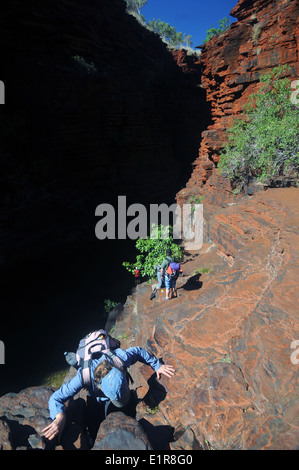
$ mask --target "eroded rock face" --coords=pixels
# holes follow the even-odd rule
[[[220,151],[226,139],[225,131],[230,126],[233,117],[238,115],[251,94],[257,91],[259,86],[259,77],[278,65],[290,65],[290,71],[288,75],[291,82],[299,78],[298,48],[298,40],[299,34],[298,23],[299,9],[297,0],[240,0],[230,14],[239,20],[232,24],[226,32],[214,37],[203,47],[200,59],[203,73],[202,84],[206,91],[208,101],[211,105],[212,123],[203,133],[198,157],[193,163],[193,171],[191,177],[186,186],[177,196],[179,202],[187,199],[191,194],[200,192],[209,199],[214,191],[207,183],[213,174],[218,179],[217,186],[221,187],[224,183],[222,178],[218,178],[215,167],[219,161]]]
[[[53,393],[53,389],[46,387],[33,387],[24,390],[17,394],[13,393],[7,394],[0,398],[0,449],[7,450],[30,449],[46,449],[47,445],[42,438],[42,429],[50,423],[48,407],[49,396]]]
[[[128,335],[127,346],[134,344],[144,346],[176,368],[175,378],[159,380],[165,392],[159,401],[159,408],[155,418],[175,428],[171,448],[197,449],[202,448],[229,449],[297,449],[299,434],[298,391],[299,367],[291,361],[291,342],[299,338],[298,305],[298,217],[297,188],[271,189],[248,196],[228,207],[215,209],[209,225],[209,244],[205,244],[199,253],[192,253],[183,266],[185,277],[178,279],[178,298],[165,302],[162,293],[150,302],[150,288],[145,284],[138,287],[136,295],[129,299],[117,324],[116,332]],[[134,379],[145,387],[151,372],[145,365],[132,369]],[[197,269],[208,268],[208,273],[196,274]]]

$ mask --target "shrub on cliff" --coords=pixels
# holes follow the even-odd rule
[[[258,92],[251,95],[248,103],[244,108],[243,114],[234,120],[227,132],[228,140],[221,154],[219,166],[220,172],[232,180],[238,186],[242,186],[255,177],[262,182],[274,176],[299,171],[299,132],[298,128],[299,112],[299,107],[292,103],[290,80],[286,78],[281,78],[288,70],[288,66],[279,66],[260,78],[261,86]]]
[[[140,15],[140,11],[143,6],[147,4],[147,0],[125,0],[127,5],[127,11],[137,13]]]
[[[175,28],[169,24],[165,22],[160,19],[153,19],[147,22],[145,18],[141,13],[141,8],[147,4],[147,0],[125,0],[127,5],[126,8],[127,12],[133,15],[142,25],[150,30],[155,32],[165,41],[173,48],[183,48],[181,47],[191,48],[192,44],[192,39],[191,35],[187,35],[181,32],[177,32]]]
[[[192,44],[191,36],[176,31],[176,29],[167,23],[160,20],[152,19],[154,20],[148,21],[147,25],[150,29],[154,31],[163,39],[168,42],[169,45],[173,47],[181,48],[185,46],[191,48]]]
[[[205,40],[203,40],[204,45],[205,44],[213,37],[225,31],[229,28],[231,23],[228,17],[224,17],[223,19],[219,20],[218,24],[218,28],[212,27],[208,30],[207,31],[207,35]]]
[[[123,262],[122,264],[129,272],[134,273],[136,267],[139,269],[142,277],[148,276],[152,277],[156,275],[156,271],[155,266],[162,263],[165,257],[166,249],[169,248],[172,250],[172,254],[177,260],[181,260],[182,256],[182,250],[174,241],[172,237],[173,229],[171,226],[165,226],[152,224],[151,235],[145,239],[139,238],[136,242],[136,249],[141,253],[136,256],[136,260],[132,263],[128,262]]]

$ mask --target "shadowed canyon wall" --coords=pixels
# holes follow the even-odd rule
[[[175,194],[186,182],[190,174],[190,163],[196,156],[202,132],[210,118],[204,92],[200,87],[200,67],[196,63],[196,57],[188,57],[188,73],[178,66],[171,53],[157,35],[144,28],[131,16],[126,13],[124,0],[94,0],[87,3],[83,0],[26,1],[14,0],[3,5],[0,21],[1,80],[5,83],[5,105],[0,108],[1,132],[1,246],[0,267],[4,294],[1,300],[6,321],[1,330],[1,339],[6,343],[7,363],[3,372],[3,383],[9,384],[5,374],[12,370],[18,355],[14,347],[16,341],[24,341],[24,330],[28,335],[26,342],[32,353],[29,360],[33,372],[42,368],[46,358],[34,359],[36,347],[41,347],[45,338],[35,338],[36,346],[31,340],[41,317],[48,323],[47,338],[56,336],[56,322],[59,317],[60,328],[67,330],[93,327],[85,322],[87,317],[98,324],[104,299],[118,300],[128,293],[132,280],[120,263],[130,258],[135,243],[128,240],[98,240],[95,235],[95,208],[102,203],[112,203],[117,211],[117,196],[127,195],[127,203],[173,203]],[[45,352],[54,365],[55,352]],[[110,280],[119,279],[117,288]],[[24,379],[27,384],[28,374],[23,371]],[[64,346],[58,347],[60,358]]]
[[[170,52],[157,35],[142,27],[135,18],[127,14],[124,0],[109,2],[99,0],[88,2],[67,0],[43,2],[15,0],[3,7],[0,29],[1,38],[2,79],[6,87],[6,106],[1,108],[2,130],[2,213],[7,231],[4,235],[5,249],[1,263],[9,263],[25,255],[25,247],[29,252],[29,259],[43,244],[69,244],[76,237],[90,240],[94,235],[94,213],[96,206],[102,202],[115,202],[118,195],[126,195],[133,202],[169,202],[188,178],[190,163],[196,156],[201,133],[210,120],[204,92],[200,87],[200,66],[195,64],[195,57],[189,59],[193,66],[186,73],[177,65]]]

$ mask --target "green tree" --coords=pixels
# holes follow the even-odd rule
[[[147,0],[125,0],[127,5],[127,11],[131,13],[136,13],[143,24],[148,26],[149,28],[157,33],[173,47],[180,48],[185,46],[190,48],[192,45],[192,39],[191,35],[187,35],[180,32],[177,32],[175,28],[164,22],[159,19],[158,20],[154,19],[147,22],[144,16],[145,15],[141,15],[141,10],[143,6],[147,4]]]
[[[182,250],[174,241],[172,237],[173,229],[171,226],[164,226],[153,224],[151,230],[151,235],[145,239],[139,238],[136,242],[136,248],[139,252],[134,263],[126,262],[121,263],[129,272],[134,273],[136,266],[140,271],[142,277],[146,276],[153,277],[156,273],[155,266],[161,263],[165,257],[166,248],[171,248],[173,255],[178,261],[182,259]]]
[[[289,78],[282,78],[288,72],[288,66],[279,66],[260,78],[261,86],[258,92],[251,95],[247,105],[245,106],[242,114],[234,120],[227,132],[228,140],[221,154],[219,166],[220,172],[232,180],[237,185],[242,186],[255,177],[262,182],[276,175],[289,173],[293,171],[298,172],[299,168],[299,107],[291,102],[291,87]]]
[[[134,12],[140,15],[141,8],[145,5],[147,4],[147,0],[125,0],[127,4],[127,11],[130,12]]]
[[[219,20],[218,25],[219,25],[218,28],[212,27],[208,30],[207,29],[207,34],[206,39],[202,42],[205,44],[214,36],[219,34],[225,31],[229,28],[231,23],[228,17],[224,17],[223,19]]]
[[[191,47],[192,43],[191,36],[184,34],[180,32],[177,32],[175,28],[167,23],[159,19],[155,19],[148,21],[147,26],[158,34],[163,39],[167,41],[171,46],[176,47],[182,47],[184,46]]]

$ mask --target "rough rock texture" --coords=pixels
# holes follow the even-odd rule
[[[156,402],[160,408],[153,419],[174,428],[173,438],[170,447],[174,449],[196,449],[203,448],[226,449],[298,449],[299,429],[298,396],[299,367],[291,362],[291,342],[299,338],[298,313],[298,217],[297,188],[285,189],[270,189],[239,200],[233,205],[215,210],[209,229],[209,240],[198,253],[190,254],[183,265],[185,276],[178,280],[178,298],[167,301],[162,299],[163,294],[150,301],[150,287],[144,284],[137,288],[137,293],[127,300],[123,313],[117,320],[116,334],[128,336],[127,345],[141,345],[174,366],[177,371],[173,379],[160,379],[160,385],[165,393]],[[145,391],[152,372],[147,366],[132,367],[133,378],[142,385],[140,392]],[[196,274],[196,269],[208,268],[210,273]]]
[[[92,450],[152,450],[145,432],[135,419],[127,416],[121,412],[114,413],[111,413],[101,425],[94,445]]]
[[[286,64],[290,66],[289,76],[291,81],[298,79],[299,71],[298,43],[299,39],[299,8],[297,0],[240,0],[231,11],[231,15],[238,19],[226,32],[214,37],[203,47],[199,63],[202,67],[202,85],[207,94],[207,99],[211,104],[212,123],[202,134],[202,140],[197,158],[193,163],[193,172],[186,186],[177,196],[178,201],[182,202],[194,194],[202,193],[207,198],[213,197],[215,182],[211,187],[208,182],[212,174],[218,179],[216,185],[220,191],[225,193],[226,197],[231,197],[229,186],[222,178],[218,178],[215,169],[219,160],[219,154],[226,138],[225,132],[231,123],[233,118],[239,114],[250,95],[258,89],[259,85],[258,80],[260,75],[269,72],[274,66]]]
[[[24,390],[16,394],[7,394],[0,398],[0,449],[4,450],[33,449],[43,449],[48,448],[43,440],[41,436],[42,429],[47,426],[49,422],[48,402],[50,395],[54,392],[52,388],[32,387]]]
[[[85,397],[82,392],[78,395],[74,401],[67,403],[67,423],[66,430],[63,434],[60,442],[46,441],[43,437],[42,430],[51,422],[48,407],[48,401],[55,388],[47,387],[30,387],[17,393],[10,393],[5,395],[0,398],[0,450],[63,450],[87,449],[87,443],[84,423]]]

